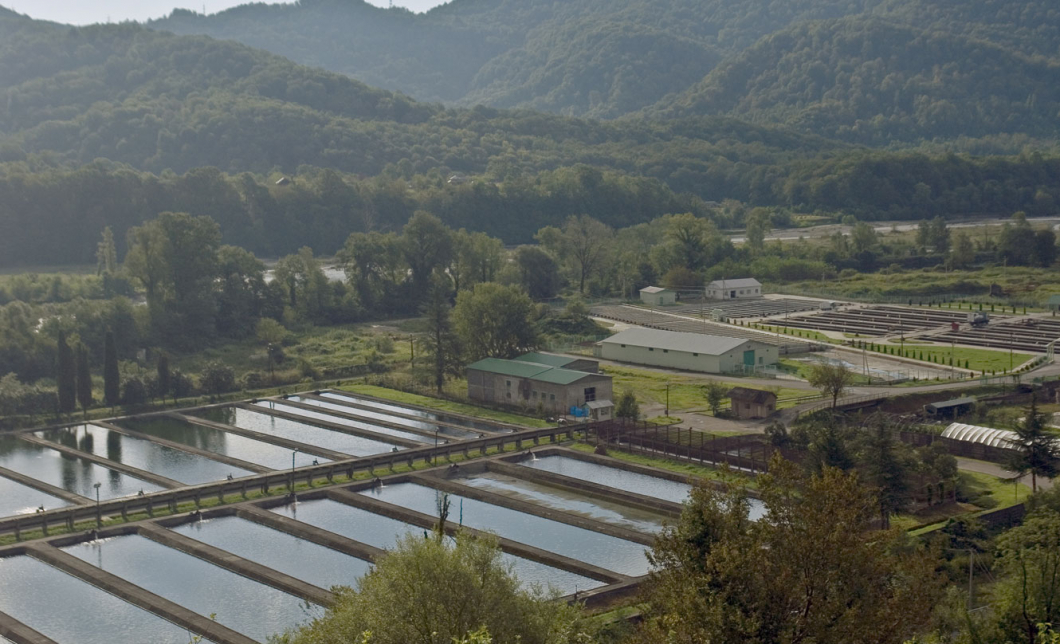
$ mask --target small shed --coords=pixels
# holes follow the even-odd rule
[[[776,409],[777,395],[773,392],[742,387],[735,387],[729,391],[727,395],[730,399],[732,412],[739,419],[759,419],[769,417]]]
[[[954,418],[959,415],[966,413],[972,410],[976,401],[975,397],[963,397],[955,399],[927,404],[924,408],[927,414],[937,417],[945,417]]]
[[[598,400],[585,403],[592,420],[598,421],[611,420],[613,416],[614,405],[611,400]]]
[[[1048,308],[1052,311],[1056,311],[1060,310],[1060,295],[1053,295],[1048,299],[1047,304]]]
[[[654,286],[649,286],[640,290],[640,297],[643,303],[653,306],[661,306],[672,305],[676,303],[676,293],[668,289]]]

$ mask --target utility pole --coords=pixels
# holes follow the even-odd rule
[[[974,588],[973,583],[974,577],[973,575],[974,549],[969,547],[969,566],[968,589],[968,604],[967,609],[969,613],[974,609]]]
[[[670,384],[668,381],[666,384],[666,393],[665,416],[669,417],[669,394]]]

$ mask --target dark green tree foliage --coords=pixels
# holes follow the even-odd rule
[[[889,526],[890,517],[906,508],[910,500],[910,491],[908,485],[909,466],[899,455],[892,433],[892,429],[882,417],[876,417],[867,428],[869,435],[863,447],[863,452],[860,459],[865,482],[874,489],[879,508],[879,515],[883,526]]]
[[[77,381],[76,385],[77,389],[77,401],[85,413],[93,403],[93,385],[90,366],[88,350],[83,343],[79,343],[77,348],[76,361]]]
[[[1049,508],[1033,513],[1024,523],[1001,536],[998,541],[999,555],[997,569],[1006,573],[993,592],[997,599],[995,610],[998,619],[997,626],[1000,633],[996,641],[1036,644],[1049,641],[1039,638],[1039,624],[1056,624],[1060,616],[1060,514]]]
[[[402,233],[404,258],[411,272],[414,296],[423,297],[430,286],[431,278],[435,270],[441,270],[449,264],[452,258],[453,250],[452,232],[436,217],[424,211],[417,211],[404,227]]]
[[[234,372],[231,367],[218,361],[214,361],[205,365],[201,373],[201,385],[204,392],[212,396],[215,396],[233,391],[237,388],[235,376]]]
[[[67,342],[65,333],[60,331],[57,342],[57,373],[56,378],[58,387],[57,392],[59,409],[61,413],[71,413],[76,409],[77,401],[76,392],[76,373],[75,356]]]
[[[1032,480],[1032,490],[1037,492],[1037,477],[1054,478],[1057,474],[1060,461],[1060,447],[1057,446],[1056,437],[1047,427],[1047,416],[1038,409],[1037,396],[1032,396],[1030,403],[1025,410],[1024,419],[1019,423],[1014,431],[1016,435],[1011,441],[1010,448],[1017,451],[1006,466],[1020,477],[1030,473]]]
[[[615,409],[615,417],[633,420],[639,419],[640,415],[639,405],[634,393],[630,391],[625,391],[618,399]]]
[[[165,353],[161,353],[158,357],[156,365],[156,390],[163,402],[172,389],[172,381],[169,363],[169,356]]]
[[[453,329],[451,318],[450,287],[447,279],[439,275],[433,279],[427,295],[427,302],[423,311],[427,326],[426,339],[426,348],[431,360],[433,380],[438,393],[442,394],[446,377],[459,374],[462,365],[459,339]]]
[[[118,405],[121,401],[120,390],[120,380],[118,356],[114,333],[108,330],[105,337],[104,366],[103,376],[104,378],[104,400],[107,405],[112,406]]]
[[[473,290],[460,292],[452,313],[453,327],[464,349],[466,357],[471,361],[487,357],[510,358],[534,348],[537,340],[532,321],[534,305],[527,295],[515,287],[508,287],[493,283],[484,283],[475,286]]]
[[[544,300],[556,297],[562,284],[557,264],[550,254],[536,246],[520,246],[514,254],[514,262],[517,268],[520,284],[534,300]]]

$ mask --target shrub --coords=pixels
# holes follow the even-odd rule
[[[233,391],[236,389],[236,381],[234,372],[231,367],[217,361],[214,361],[207,364],[200,375],[200,382],[204,392],[212,396],[214,396]]]

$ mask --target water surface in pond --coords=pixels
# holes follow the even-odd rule
[[[386,411],[390,411],[432,420],[440,421],[463,426],[472,429],[507,433],[513,431],[490,423],[477,421],[463,417],[450,415],[440,412],[427,411],[360,397],[350,393],[323,392],[321,396],[341,400],[345,400]]]
[[[13,480],[0,477],[0,517],[31,513],[35,512],[38,508],[43,507],[47,510],[66,507],[70,504],[62,499],[55,497]]]
[[[99,483],[99,499],[106,500],[125,496],[136,495],[141,489],[146,493],[162,490],[162,487],[133,477],[78,457],[69,456],[54,449],[37,445],[13,436],[2,436],[0,440],[0,466],[87,498],[95,499],[96,491],[94,484]]]
[[[194,522],[171,528],[174,531],[323,588],[341,585],[353,587],[356,580],[368,571],[370,563],[331,549],[238,517],[224,517]]]
[[[71,427],[38,432],[39,436],[60,444],[121,463],[190,485],[223,480],[230,474],[234,477],[249,476],[252,472],[194,454],[189,453],[138,438],[128,436],[116,431],[93,425],[79,425]]]
[[[451,514],[449,519],[480,530],[488,530],[502,537],[520,542],[630,576],[644,575],[649,571],[649,565],[643,545],[551,520],[456,495],[450,493]],[[411,483],[402,483],[360,492],[386,502],[436,517],[440,492],[431,488]]]
[[[129,535],[67,547],[65,551],[141,587],[205,616],[214,615],[219,623],[259,641],[323,614],[323,609],[314,605],[308,605],[301,599],[261,584],[177,550],[172,549],[138,535]]]
[[[329,414],[324,411],[318,412],[271,401],[260,401],[254,405],[263,409],[273,408],[290,414],[294,414],[310,423],[317,420],[380,434],[383,441],[388,436],[424,443],[433,442],[433,437],[429,438],[419,434],[389,428],[374,424],[347,419]]]
[[[387,422],[428,432],[438,431],[440,435],[447,436],[461,440],[479,437],[479,433],[464,429],[455,428],[428,422],[413,420],[379,412],[347,407],[342,405],[310,398],[292,397],[291,400],[333,411],[355,415],[369,419]]]
[[[192,423],[173,417],[158,416],[146,418],[123,419],[116,424],[153,436],[263,466],[272,469],[290,469],[292,451],[287,448],[205,426]],[[328,460],[299,452],[296,456],[296,467],[311,465],[314,458],[323,463]]]
[[[44,563],[26,556],[18,556],[0,560],[0,610],[60,644],[112,644],[116,642],[149,642],[161,644],[186,644],[193,638],[186,630]]]
[[[381,549],[392,549],[401,537],[409,533],[420,539],[425,531],[421,528],[331,500],[314,500],[273,508],[273,512]],[[599,581],[505,553],[501,556],[505,563],[511,565],[514,573],[522,583],[534,585],[544,588],[550,586],[565,594],[597,588],[605,584]]]
[[[613,502],[603,501],[570,491],[495,473],[489,472],[477,476],[460,480],[459,482],[482,490],[541,505],[548,508],[578,515],[587,518],[648,533],[656,533],[662,530],[664,519],[661,515],[629,507]]]
[[[392,451],[395,446],[385,442],[337,432],[313,425],[294,421],[237,407],[223,407],[204,410],[195,414],[209,420],[259,432],[355,456],[365,456]],[[290,467],[290,451],[288,451],[287,467]]]

